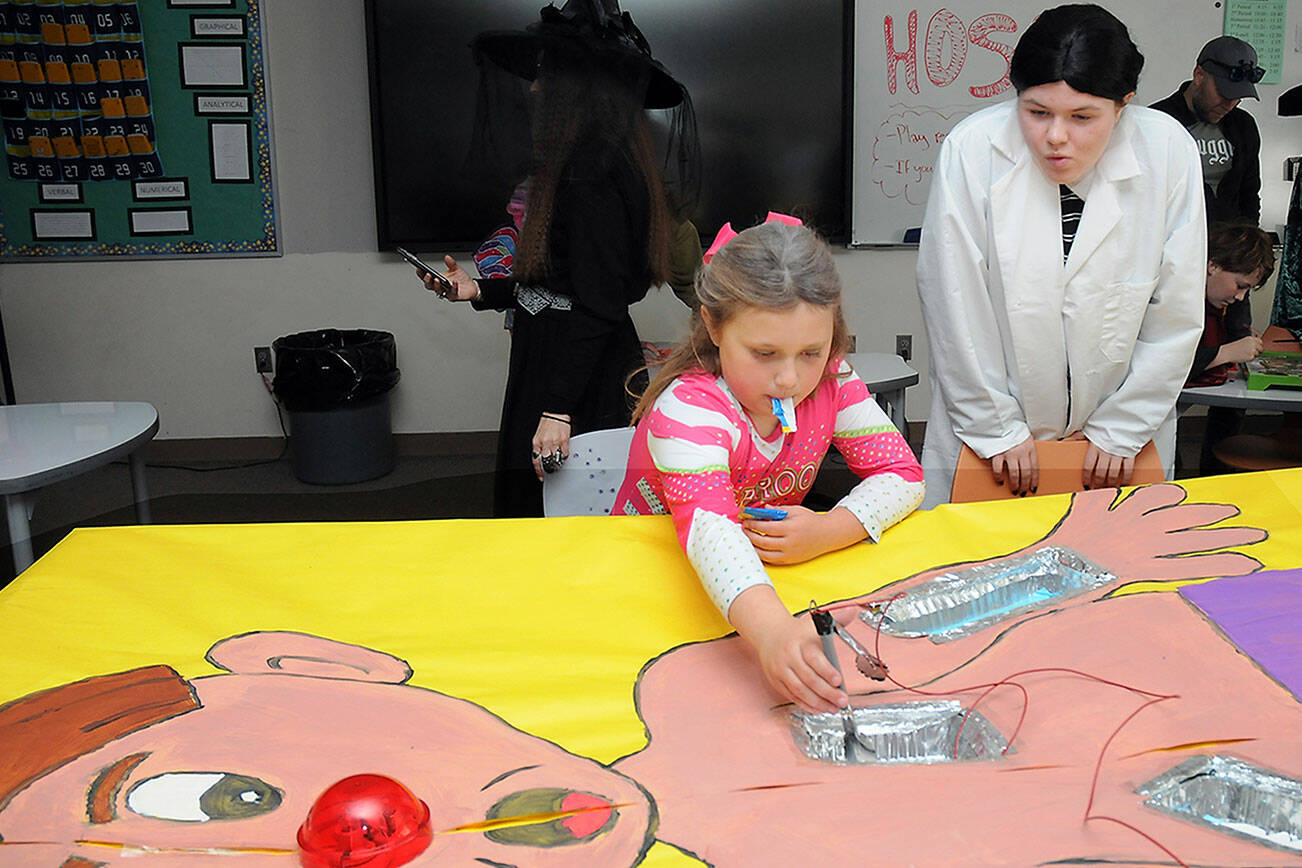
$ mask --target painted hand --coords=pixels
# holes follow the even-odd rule
[[[1114,506],[1115,488],[1074,494],[1068,513],[1046,539],[1045,544],[1066,546],[1126,580],[1177,580],[1250,574],[1261,567],[1260,561],[1245,554],[1215,550],[1258,543],[1268,536],[1264,530],[1248,527],[1209,527],[1239,514],[1238,508],[1229,504],[1185,503],[1186,491],[1175,484],[1162,484],[1140,487]]]

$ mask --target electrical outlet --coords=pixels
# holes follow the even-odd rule
[[[911,360],[912,335],[896,335],[896,345],[895,354],[900,357],[905,361]]]
[[[254,348],[255,363],[257,372],[262,373],[271,373],[273,370],[273,361],[270,347],[263,346]]]
[[[849,335],[847,343],[847,353],[855,353],[857,350],[857,339],[855,335]]]

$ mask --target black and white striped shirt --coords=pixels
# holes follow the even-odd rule
[[[1067,185],[1060,185],[1060,197],[1062,221],[1062,236],[1063,258],[1065,264],[1079,226],[1084,207],[1084,200],[1074,192]]]

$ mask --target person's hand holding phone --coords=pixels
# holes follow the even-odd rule
[[[479,286],[451,255],[445,255],[444,260],[446,272],[442,275],[422,269],[420,275],[427,289],[436,292],[443,298],[453,301],[470,301],[476,299],[480,293]]]
[[[448,274],[439,274],[428,264],[414,254],[399,245],[395,251],[417,270],[419,276],[427,289],[436,293],[441,297],[454,301],[472,300],[479,296],[479,288],[472,278],[459,266],[453,257],[445,255],[444,262]]]

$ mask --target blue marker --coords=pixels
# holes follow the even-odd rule
[[[788,511],[783,509],[752,506],[743,507],[742,514],[744,517],[761,520],[780,520],[785,519],[788,515]]]

